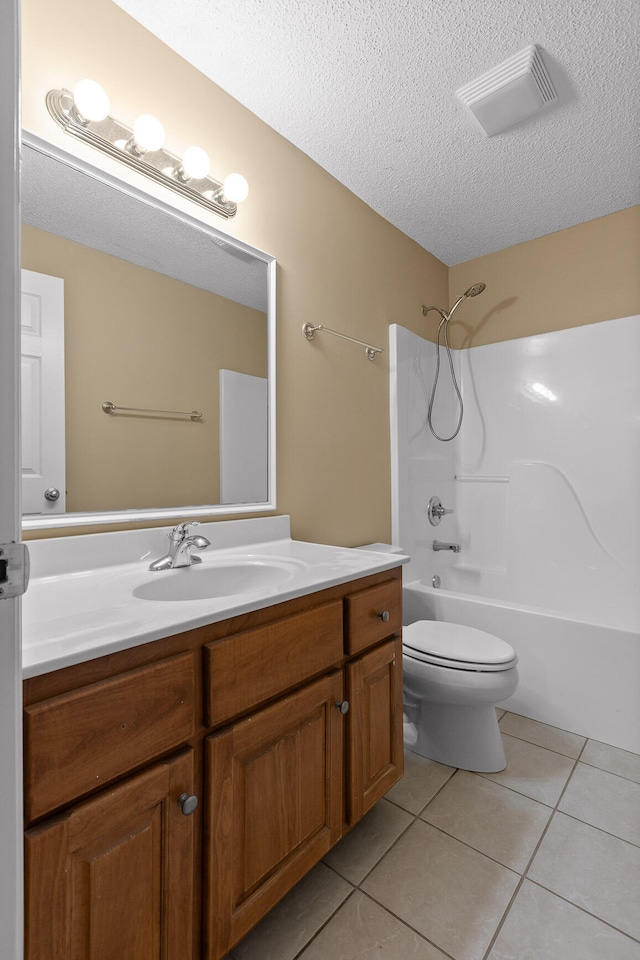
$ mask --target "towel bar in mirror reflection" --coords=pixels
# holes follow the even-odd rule
[[[184,411],[166,410],[132,407],[117,405],[110,401],[104,401],[101,406],[104,412],[108,414],[119,413],[127,413],[137,415],[145,415],[175,417],[195,421],[201,421],[203,416],[202,412],[194,410],[188,412]]]

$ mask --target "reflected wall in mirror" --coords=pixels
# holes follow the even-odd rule
[[[32,528],[244,512],[275,508],[275,309],[275,260],[29,135],[23,145],[23,408],[23,468],[32,490],[24,495],[24,527]],[[64,292],[64,374],[63,423],[55,424],[54,388],[37,383],[47,345],[46,309],[29,290],[42,276],[60,278]],[[46,473],[47,446],[55,451],[64,441],[66,478]],[[103,403],[140,410],[104,413]],[[44,346],[34,350],[34,330],[40,330]],[[61,496],[46,499],[56,488]],[[191,410],[202,415],[190,420]]]

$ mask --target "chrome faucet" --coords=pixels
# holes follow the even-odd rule
[[[444,542],[438,540],[434,540],[432,546],[434,551],[450,550],[455,553],[461,552],[461,545],[456,543],[452,543]]]
[[[210,541],[205,537],[200,535],[189,535],[189,527],[198,525],[198,521],[181,523],[175,526],[168,535],[170,542],[169,552],[162,557],[152,562],[149,567],[149,571],[158,571],[183,567],[202,562],[200,557],[192,555],[191,551],[194,546],[201,551],[210,545]]]

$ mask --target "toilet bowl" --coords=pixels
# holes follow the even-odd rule
[[[454,623],[420,620],[403,628],[403,667],[404,677],[405,745],[412,751],[441,763],[475,772],[497,772],[505,768],[506,760],[494,706],[514,694],[518,684],[517,655],[508,643],[486,632]]]

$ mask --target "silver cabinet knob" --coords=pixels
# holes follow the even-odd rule
[[[378,612],[377,611],[376,617],[382,621],[383,622],[388,622],[390,618],[390,614],[389,611],[385,610],[384,611]]]
[[[194,812],[198,805],[198,798],[194,795],[189,795],[186,793],[182,793],[178,799],[178,804],[181,808],[183,815],[188,816]]]
[[[58,488],[51,487],[44,491],[44,496],[47,501],[54,502],[58,500],[60,496],[60,492]]]
[[[350,708],[349,702],[347,700],[340,702],[336,702],[335,706],[339,709],[342,715],[346,715]]]

